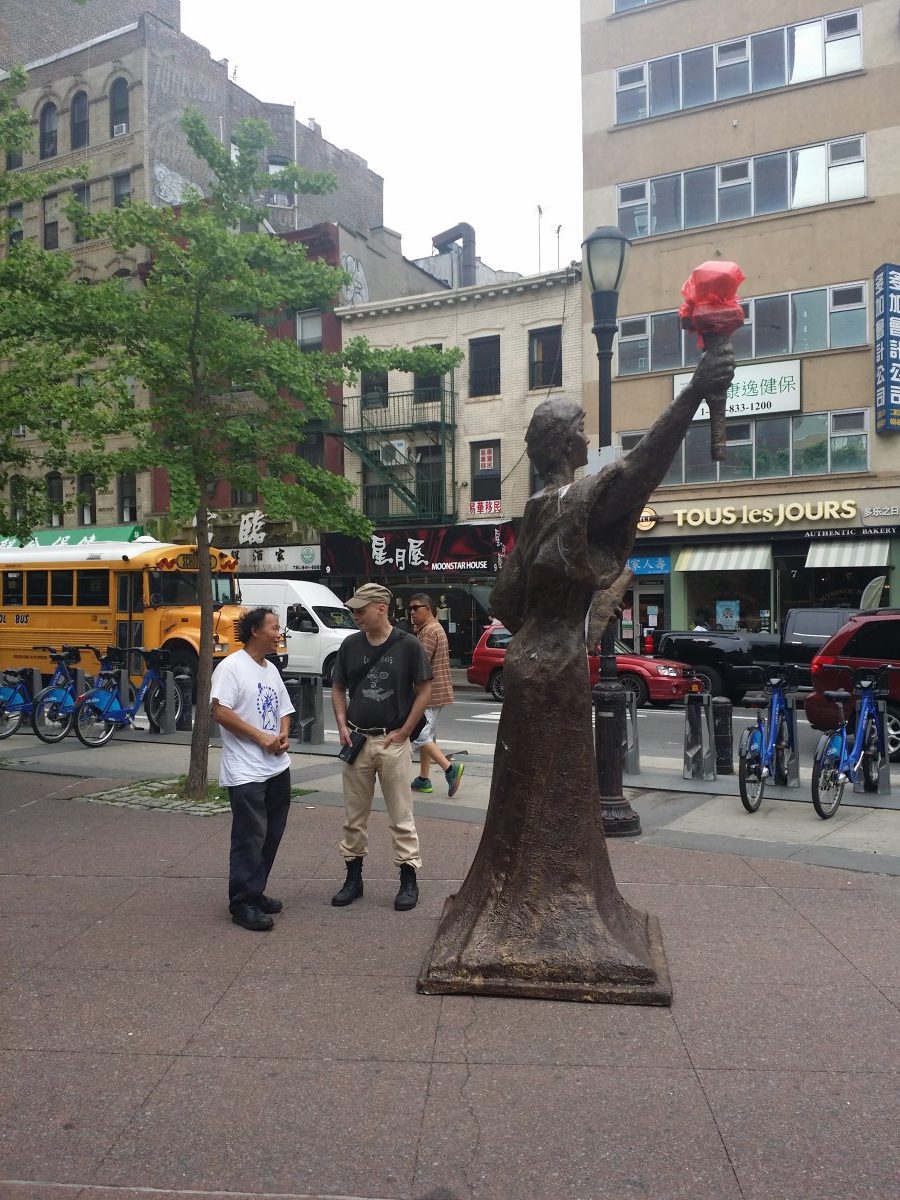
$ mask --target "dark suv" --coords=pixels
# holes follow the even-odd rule
[[[811,726],[824,732],[836,727],[840,717],[837,707],[822,694],[827,690],[848,689],[851,682],[847,672],[834,670],[835,665],[855,668],[876,667],[885,663],[900,667],[900,608],[863,611],[853,616],[823,646],[812,662],[812,676],[813,692],[805,697],[805,712]],[[900,671],[888,673],[887,732],[891,762],[900,762]],[[855,704],[855,697],[845,708],[850,722]]]

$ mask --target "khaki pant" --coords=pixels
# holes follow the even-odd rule
[[[384,735],[368,735],[364,746],[353,764],[343,766],[343,788],[345,808],[345,821],[340,851],[345,860],[366,855],[368,842],[367,825],[372,806],[376,777],[380,783],[388,815],[396,865],[409,864],[418,870],[422,864],[414,819],[411,787],[412,769],[410,740],[384,748]]]

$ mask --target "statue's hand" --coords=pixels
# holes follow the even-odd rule
[[[698,400],[724,395],[731,384],[735,369],[735,360],[730,341],[724,338],[710,337],[710,344],[703,355],[695,371],[689,386]]]

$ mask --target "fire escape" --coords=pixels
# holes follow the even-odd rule
[[[456,518],[455,441],[455,394],[444,377],[415,377],[416,385],[412,391],[388,392],[386,375],[363,376],[360,395],[344,397],[344,425],[334,432],[362,464],[361,502],[364,513],[378,524],[452,524]]]

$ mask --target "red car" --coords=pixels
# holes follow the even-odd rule
[[[687,693],[702,691],[701,683],[694,678],[692,669],[682,662],[658,658],[649,658],[634,654],[624,643],[616,641],[616,660],[619,679],[625,689],[636,693],[638,707],[649,701],[652,705],[664,705],[682,701]],[[496,623],[485,629],[476,646],[467,673],[469,683],[484,687],[496,700],[502,701],[504,695],[503,678],[503,663],[507,645],[512,635],[505,627]],[[599,656],[593,654],[588,656],[591,685],[597,684],[599,676]]]
[[[813,691],[804,698],[805,715],[813,728],[825,732],[837,727],[840,718],[837,706],[823,695],[826,690],[852,690],[852,678],[846,670],[836,670],[835,667],[872,668],[885,664],[900,668],[900,608],[862,611],[849,619],[823,646],[812,662],[812,677]],[[887,674],[886,729],[889,755],[892,762],[900,762],[900,669]],[[856,699],[855,695],[843,706],[849,723],[854,720]]]

